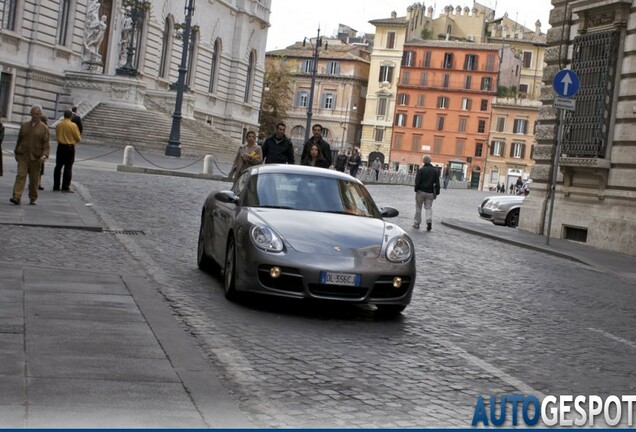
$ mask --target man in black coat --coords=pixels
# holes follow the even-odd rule
[[[324,158],[328,161],[330,167],[332,163],[332,157],[330,145],[323,139],[322,134],[322,126],[319,124],[315,124],[312,129],[313,136],[308,139],[304,144],[301,161],[305,160],[312,144],[318,144],[322,154]]]
[[[276,163],[289,164],[295,164],[294,155],[294,150],[292,142],[285,136],[286,126],[282,121],[276,125],[276,132],[265,140],[262,146],[262,152],[265,165],[266,164]]]
[[[81,118],[77,113],[77,107],[73,106],[71,110],[72,112],[72,116],[71,121],[76,124],[81,134],[83,133],[83,127]]]
[[[414,219],[413,228],[419,229],[421,221],[421,215],[422,205],[424,205],[425,211],[425,218],[427,226],[427,231],[431,231],[432,227],[432,218],[433,214],[432,207],[433,202],[440,193],[440,186],[439,171],[431,163],[431,157],[426,154],[423,158],[424,165],[417,171],[414,187],[416,203],[416,210]]]

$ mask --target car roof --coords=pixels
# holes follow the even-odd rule
[[[282,164],[263,164],[259,165],[253,166],[251,171],[252,175],[259,174],[281,173],[290,174],[295,174],[310,175],[335,178],[343,180],[361,182],[357,179],[349,175],[339,171],[302,165]]]

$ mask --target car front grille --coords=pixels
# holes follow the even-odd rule
[[[393,280],[394,276],[381,276],[375,283],[371,295],[371,299],[381,299],[398,298],[404,296],[410,288],[411,284],[411,279],[407,276],[401,276],[402,280],[402,285],[398,288],[393,288]]]
[[[313,284],[309,284],[308,287],[310,292],[313,296],[320,297],[351,299],[363,298],[369,290],[365,287],[360,287],[337,285]]]

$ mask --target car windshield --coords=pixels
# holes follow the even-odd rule
[[[365,187],[359,183],[333,177],[285,173],[262,173],[250,178],[243,197],[243,205],[253,207],[278,208],[323,212],[342,213],[375,218],[381,217],[377,207]]]

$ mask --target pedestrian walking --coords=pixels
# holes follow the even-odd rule
[[[357,175],[358,170],[361,163],[361,158],[359,154],[359,152],[357,148],[353,148],[351,156],[349,159],[348,166],[349,166],[350,174],[352,177],[356,177]]]
[[[344,151],[342,149],[336,158],[335,165],[334,167],[337,171],[344,172],[347,166],[348,161],[349,157],[347,155]]]
[[[26,182],[27,175],[29,178],[29,196],[31,205],[35,205],[38,197],[38,191],[37,187],[41,164],[49,157],[50,149],[50,139],[48,127],[41,122],[42,108],[40,105],[33,105],[30,110],[31,120],[22,124],[18,134],[16,145],[14,152],[18,167],[12,195],[10,202],[16,205],[21,205],[21,198]]]
[[[510,194],[513,194],[514,188],[514,184],[510,184],[509,191]]]
[[[38,181],[38,190],[44,190],[43,186],[42,185],[42,179],[44,174],[45,168],[46,160],[41,163],[41,166]],[[48,117],[42,114],[41,119],[42,123],[44,123],[48,128]]]
[[[417,172],[414,186],[415,194],[416,208],[413,226],[415,229],[419,229],[421,222],[421,218],[422,206],[424,206],[425,212],[425,219],[427,226],[427,231],[431,231],[432,227],[432,222],[433,212],[432,208],[433,202],[440,193],[439,171],[431,163],[431,158],[428,154],[423,157],[424,164]]]
[[[444,177],[444,178],[443,182],[444,186],[445,191],[448,187],[450,181],[450,177],[448,173],[449,172],[447,172]]]
[[[523,182],[521,177],[518,177],[515,184],[515,193],[518,195],[522,194],[521,193],[521,189],[523,185]]]
[[[261,164],[263,160],[262,151],[261,147],[256,142],[256,133],[253,131],[248,131],[246,135],[246,144],[239,147],[232,167],[228,176],[230,180],[235,181],[239,176],[239,175],[250,167],[256,165]]]
[[[276,126],[276,132],[266,139],[262,147],[262,153],[265,164],[278,163],[295,164],[294,155],[294,150],[292,142],[285,136],[286,126],[284,123],[280,122]]]
[[[70,184],[72,179],[72,169],[75,158],[75,148],[81,139],[81,135],[78,126],[72,122],[72,110],[66,110],[62,121],[57,124],[56,129],[56,135],[58,144],[56,155],[56,164],[54,170],[54,176],[53,191],[60,191],[68,193],[74,193],[70,188]],[[60,176],[62,175],[61,190],[60,187]]]
[[[304,144],[303,149],[301,156],[301,163],[306,160],[308,156],[309,150],[312,144],[317,144],[323,157],[327,161],[329,165],[327,167],[331,166],[332,160],[331,148],[327,141],[324,140],[322,133],[323,127],[319,124],[314,124],[312,128],[313,136],[308,139]]]
[[[73,113],[71,121],[76,124],[79,130],[80,134],[83,134],[83,126],[81,117],[77,114],[77,106],[73,106],[71,109],[72,113]]]
[[[376,157],[371,166],[372,170],[376,171],[375,172],[375,177],[376,183],[379,179],[379,173],[382,167],[382,163],[379,158],[380,157]]]

